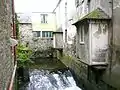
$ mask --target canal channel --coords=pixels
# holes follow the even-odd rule
[[[35,63],[32,64],[27,67],[23,68],[19,68],[17,71],[17,89],[15,90],[83,90],[81,89],[77,86],[77,85],[75,80],[72,74],[68,68],[62,63],[58,60],[54,59],[49,59],[43,58],[45,59],[34,59]]]

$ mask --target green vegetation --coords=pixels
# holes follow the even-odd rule
[[[73,57],[72,57],[68,55],[63,54],[62,58],[61,56],[60,59],[68,68],[70,66],[73,60]]]
[[[82,18],[81,19],[81,20],[86,19],[105,19],[106,18],[107,20],[108,16],[104,11],[103,11],[99,8],[97,8],[97,9],[91,12]]]
[[[20,43],[17,47],[17,56],[18,66],[21,67],[26,67],[27,66],[31,63],[33,62],[30,60],[30,57],[32,53],[32,52],[29,48],[21,44]]]
[[[25,67],[29,65],[31,63],[33,62],[30,60],[31,53],[32,55],[32,50],[30,50],[27,46],[23,45],[19,42],[17,46],[17,58],[18,68],[21,67]],[[16,19],[15,17],[16,31],[16,39],[20,40],[19,39],[19,22],[17,18],[17,14],[15,14]]]
[[[100,18],[101,17],[102,19],[101,12],[97,9],[95,10],[84,17],[85,18]]]
[[[52,59],[48,58],[45,58],[47,59],[38,59],[38,61],[37,62],[30,65],[29,66],[30,69],[37,69],[42,70],[42,69],[51,71],[55,71],[65,69],[66,67],[62,62],[56,59],[50,58]],[[46,61],[45,62],[45,60],[46,60]]]
[[[16,20],[15,18],[16,28],[16,39],[19,39],[19,21],[17,19],[17,14],[15,14]]]

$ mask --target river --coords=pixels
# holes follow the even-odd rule
[[[28,77],[29,75],[29,80],[26,84],[25,82],[24,85],[21,85],[23,86],[18,89],[21,90],[83,90],[81,89],[77,86],[75,81],[73,77],[71,72],[69,72],[71,71],[67,69],[61,70],[56,70],[54,71],[48,70],[45,68],[46,69],[41,68],[43,69],[37,68],[29,68],[29,72],[27,73],[29,73]],[[58,65],[54,63],[53,65],[52,63],[53,66]]]

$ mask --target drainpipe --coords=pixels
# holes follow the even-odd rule
[[[65,43],[67,43],[67,19],[68,21],[67,16],[67,0],[66,0],[65,5]]]
[[[10,78],[10,83],[8,87],[8,90],[13,90],[14,79],[15,77],[17,65],[16,56],[16,46],[14,46],[14,68],[11,79]],[[15,17],[14,4],[14,0],[12,0],[12,17],[13,31],[13,37],[11,38],[16,39],[16,28],[15,21]]]

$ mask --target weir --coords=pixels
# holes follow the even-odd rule
[[[22,73],[24,74],[20,75],[21,72],[20,71],[19,73],[20,69],[17,74],[18,74],[17,79],[18,77],[18,86],[17,90],[83,90],[79,88],[76,84],[76,83],[75,79],[74,79],[72,74],[68,68],[61,62],[58,60],[51,59],[47,59],[43,58],[45,59],[36,59],[35,62],[37,62],[33,64],[26,68],[23,68]]]

